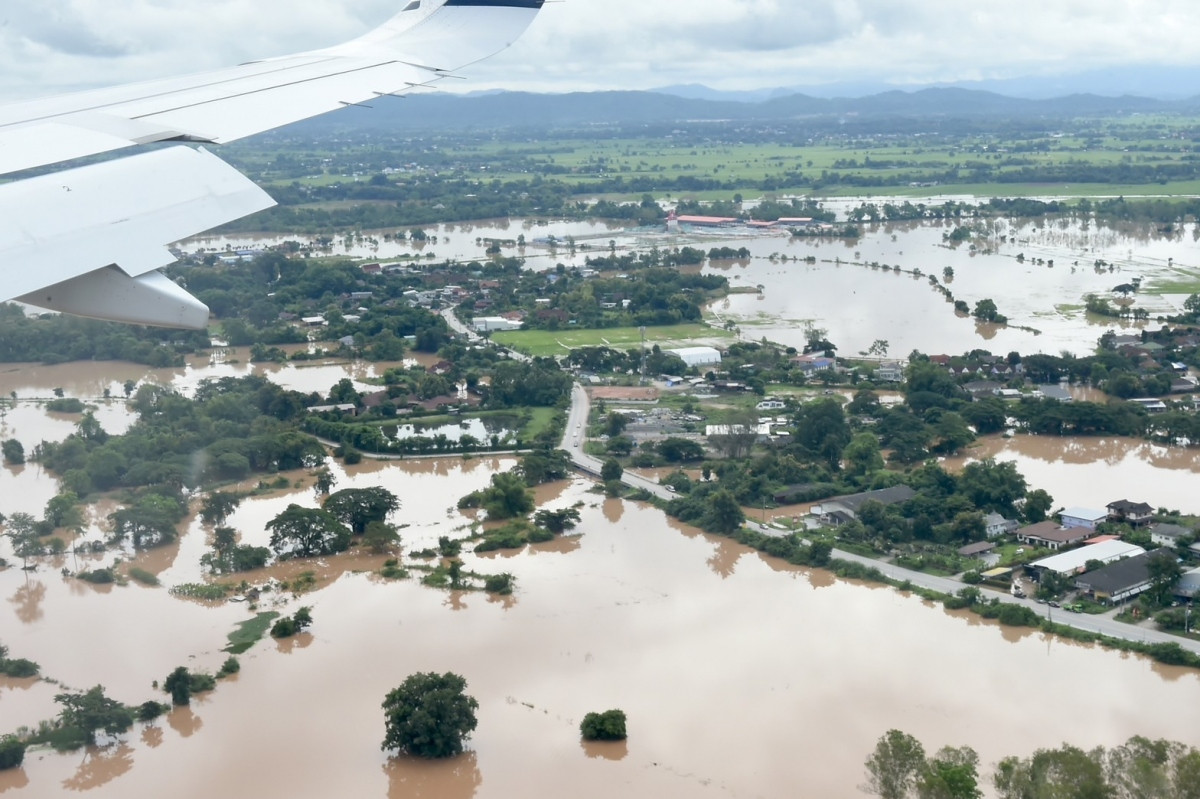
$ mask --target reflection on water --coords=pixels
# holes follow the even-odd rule
[[[402,756],[390,758],[382,768],[388,779],[388,799],[472,799],[484,781],[474,752],[467,752],[458,757],[440,761],[432,761]]]
[[[629,753],[628,740],[614,741],[589,741],[581,739],[580,744],[585,755],[590,758],[617,761],[625,760]]]
[[[40,620],[43,615],[41,604],[45,597],[46,589],[44,582],[28,579],[19,586],[9,601],[14,605],[16,618],[24,624],[32,624]]]
[[[166,717],[168,725],[183,738],[189,738],[199,731],[203,726],[203,720],[196,714],[191,706],[174,707]]]
[[[62,786],[69,791],[90,791],[105,785],[129,772],[133,766],[133,750],[128,744],[118,744],[103,748],[89,747],[84,750],[83,761],[78,767],[74,775],[62,782]]]

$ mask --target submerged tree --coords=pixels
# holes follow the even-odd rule
[[[441,675],[431,672],[411,675],[398,687],[388,694],[382,705],[385,713],[385,735],[381,748],[385,750],[397,750],[414,756],[426,758],[446,758],[461,754],[466,737],[478,726],[475,712],[478,708],[478,701],[465,694],[466,682],[463,677],[449,672]]]
[[[280,557],[313,557],[345,551],[350,545],[351,531],[328,511],[305,508],[292,504],[284,511],[265,525],[271,531],[270,546]]]

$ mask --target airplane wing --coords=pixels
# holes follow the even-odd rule
[[[69,160],[157,142],[188,142],[215,146],[341,108],[428,87],[509,46],[533,20],[545,0],[404,0],[404,9],[384,25],[355,40],[331,48],[245,64],[229,69],[0,106],[0,176],[55,165]],[[205,148],[180,146],[0,184],[0,301],[16,299],[36,306],[89,317],[161,326],[200,328],[207,326],[208,308],[156,270],[175,261],[166,245],[274,205],[269,195]]]

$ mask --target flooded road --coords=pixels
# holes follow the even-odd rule
[[[399,797],[625,796],[852,797],[862,777],[862,761],[880,734],[893,726],[912,732],[930,747],[968,743],[978,748],[985,763],[1066,740],[1083,747],[1121,742],[1134,733],[1200,743],[1200,732],[1181,708],[1200,702],[1200,676],[1028,632],[1008,630],[886,589],[862,586],[784,564],[669,521],[659,511],[616,500],[602,500],[577,481],[548,493],[555,507],[585,502],[579,535],[498,557],[463,556],[468,569],[517,575],[518,595],[507,603],[481,594],[454,594],[350,571],[279,609],[310,604],[315,620],[310,636],[285,645],[267,639],[241,658],[243,670],[214,693],[93,757],[33,752],[22,770],[0,774],[0,792],[23,798],[84,789],[93,797],[260,795]],[[113,695],[131,703],[154,696],[149,684],[180,664],[215,670],[224,634],[247,609],[173,599],[161,587],[65,588],[57,574],[36,578],[46,585],[37,618],[21,621],[12,597],[26,582],[24,574],[0,572],[0,637],[73,687],[103,682]],[[382,696],[410,673],[428,670],[461,672],[481,707],[471,755],[446,764],[391,760],[379,751]],[[452,506],[460,490],[485,481],[493,465],[480,461],[474,470],[448,461],[426,473],[390,464],[365,475],[342,475],[349,485],[393,471],[388,484],[408,487],[400,520],[414,522],[412,546],[460,525]],[[627,711],[631,738],[623,747],[582,747],[577,726],[585,713],[614,707]],[[0,685],[0,718],[53,714],[46,690]],[[244,504],[237,521],[245,532],[277,498]],[[808,765],[796,771],[797,751]]]
[[[997,436],[984,437],[962,457],[944,460],[943,466],[954,472],[969,462],[990,457],[1015,463],[1031,488],[1043,488],[1053,496],[1056,507],[1082,507],[1102,509],[1110,503],[1122,499],[1147,503],[1154,507],[1178,510],[1185,514],[1200,514],[1200,449],[1164,446],[1137,439],[1117,437],[1060,437],[1017,435],[1008,439]]]

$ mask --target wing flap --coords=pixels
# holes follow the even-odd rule
[[[171,148],[0,186],[0,206],[8,212],[0,221],[0,263],[6,263],[5,296],[21,296],[113,264],[135,277],[175,261],[167,249],[167,244],[274,205],[274,201],[251,181],[210,153],[185,147]]]

